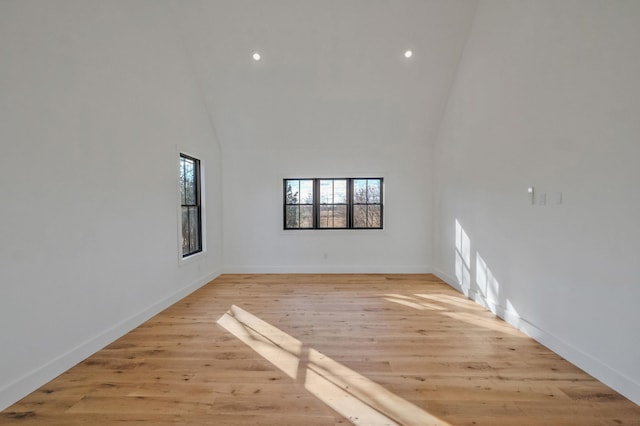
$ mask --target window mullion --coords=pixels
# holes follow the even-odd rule
[[[346,217],[347,223],[347,228],[350,229],[353,227],[352,217],[353,215],[352,209],[353,211],[353,179],[348,178],[347,181],[347,218]]]
[[[199,162],[194,162],[195,179],[196,201],[196,205],[199,206],[201,202],[201,191],[200,170],[200,166]]]
[[[320,183],[319,179],[313,179],[313,209],[312,207],[313,213],[313,228],[318,230],[320,223]]]

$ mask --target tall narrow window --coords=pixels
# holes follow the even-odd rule
[[[200,161],[184,154],[180,154],[180,180],[181,202],[182,256],[186,257],[202,251],[201,189],[200,170]]]

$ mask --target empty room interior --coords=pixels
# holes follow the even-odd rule
[[[625,0],[0,0],[0,424],[152,424],[389,425],[640,425],[640,247],[640,1]]]

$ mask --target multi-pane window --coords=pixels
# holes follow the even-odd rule
[[[381,229],[383,225],[383,178],[353,178],[323,179],[284,179],[284,229]]]
[[[202,251],[201,189],[200,172],[200,161],[184,154],[180,154],[180,181],[181,203],[182,252],[182,256],[186,257]]]

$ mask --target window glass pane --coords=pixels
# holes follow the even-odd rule
[[[367,187],[367,180],[363,179],[353,179],[353,202],[358,204],[359,203],[366,203],[367,199],[366,189]]]
[[[320,180],[320,204],[329,204],[333,203],[333,180]]]
[[[347,205],[335,205],[334,209],[333,228],[347,228]]]
[[[313,204],[313,180],[301,180],[289,179],[285,181],[285,204]]]
[[[183,254],[189,252],[189,216],[188,207],[182,207],[182,250]]]
[[[185,161],[184,158],[180,158],[180,183],[181,199],[181,203],[183,206],[186,202],[185,193],[185,185],[186,181],[185,176],[185,169],[184,165]]]
[[[363,228],[367,227],[367,205],[353,205],[353,228]]]
[[[299,204],[299,180],[286,180],[285,185],[286,185],[285,204]]]
[[[185,204],[190,205],[195,205],[197,201],[196,192],[195,163],[191,160],[185,159],[184,165],[185,177]]]
[[[367,181],[367,199],[368,203],[380,203],[380,191],[381,183],[379,179],[371,179]]]
[[[304,204],[313,204],[313,180],[300,180],[300,190],[299,203]]]
[[[334,226],[333,215],[333,211],[334,205],[321,205],[320,209],[319,228],[333,228]]]
[[[372,228],[381,228],[381,214],[379,205],[369,205],[367,212],[367,227]]]
[[[285,223],[285,228],[299,228],[299,211],[300,207],[296,205],[287,205],[285,209],[286,214]]]
[[[325,179],[320,181],[320,204],[338,204],[347,202],[347,180],[343,179]]]
[[[190,252],[195,252],[200,251],[201,248],[199,236],[199,207],[189,207],[189,218],[190,248]]]
[[[347,205],[320,205],[320,215],[319,228],[346,228],[347,224]]]
[[[353,209],[353,228],[381,228],[381,209],[379,205],[355,205]]]
[[[301,205],[300,208],[300,228],[313,228],[313,205]]]
[[[347,203],[347,181],[343,179],[334,180],[334,200],[333,202],[337,204],[342,203]]]

